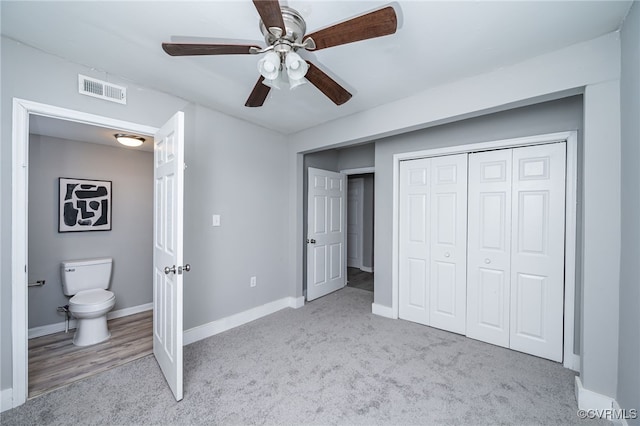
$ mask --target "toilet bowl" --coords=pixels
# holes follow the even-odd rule
[[[76,332],[74,336],[73,343],[78,346],[86,346],[96,344],[108,340],[111,334],[108,330],[106,315],[115,305],[115,295],[110,291],[99,289],[93,289],[79,292],[69,300],[69,310],[72,316],[77,319],[77,323]]]
[[[76,330],[72,343],[77,346],[87,346],[106,341],[111,337],[107,324],[107,313],[115,306],[115,296],[113,292],[107,290],[111,276],[112,258],[100,258],[69,261],[62,262],[61,269],[63,288],[65,295],[72,296],[69,301],[69,312],[77,319]]]

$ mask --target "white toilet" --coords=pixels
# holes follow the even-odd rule
[[[88,346],[108,340],[111,336],[107,326],[107,313],[115,306],[115,296],[113,292],[106,290],[109,286],[112,267],[112,258],[91,259],[64,261],[61,265],[62,282],[64,294],[68,296],[73,296],[69,301],[69,311],[77,320],[73,344],[77,346]]]

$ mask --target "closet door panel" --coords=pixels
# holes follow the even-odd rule
[[[512,150],[499,150],[469,154],[468,215],[467,311],[466,336],[505,347],[509,347],[510,295],[511,217],[511,194]]]
[[[429,242],[430,236],[429,221],[430,211],[429,207],[430,163],[430,159],[421,159],[400,162],[400,190],[399,197],[400,201],[399,252],[399,318],[428,325],[429,317],[428,287],[429,271]]]
[[[563,345],[563,324],[565,205],[565,143],[548,144],[513,149],[513,206],[512,215],[513,229],[511,247],[511,325],[510,348],[557,361],[562,361]]]
[[[429,321],[431,326],[458,333],[464,334],[466,329],[466,254],[467,192],[467,154],[431,158],[430,208],[431,212],[430,265],[429,292],[430,314]]]

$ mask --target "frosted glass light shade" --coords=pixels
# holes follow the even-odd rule
[[[141,137],[132,135],[120,134],[116,134],[114,135],[116,139],[120,144],[131,147],[136,147],[140,146],[144,143],[145,139]]]
[[[279,73],[280,67],[280,57],[277,53],[273,52],[269,52],[262,57],[258,62],[258,69],[261,75],[267,80],[273,80],[277,79]]]

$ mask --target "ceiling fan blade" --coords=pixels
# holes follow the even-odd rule
[[[269,92],[271,88],[263,84],[264,77],[260,76],[250,95],[245,104],[246,107],[259,107],[263,105]]]
[[[163,50],[168,54],[172,56],[208,55],[221,55],[244,54],[249,54],[252,47],[259,49],[261,49],[260,46],[254,45],[226,44],[207,44],[185,43],[162,43]]]
[[[337,105],[341,105],[348,101],[353,96],[349,92],[324,72],[310,62],[306,61],[309,67],[305,77],[309,81],[332,101]]]
[[[274,27],[280,28],[284,34],[286,29],[278,0],[252,0],[264,24],[267,29]]]
[[[307,35],[303,38],[312,38],[316,46],[315,50],[331,47],[392,34],[396,32],[397,26],[397,17],[393,7],[388,6],[383,8],[336,24]]]

